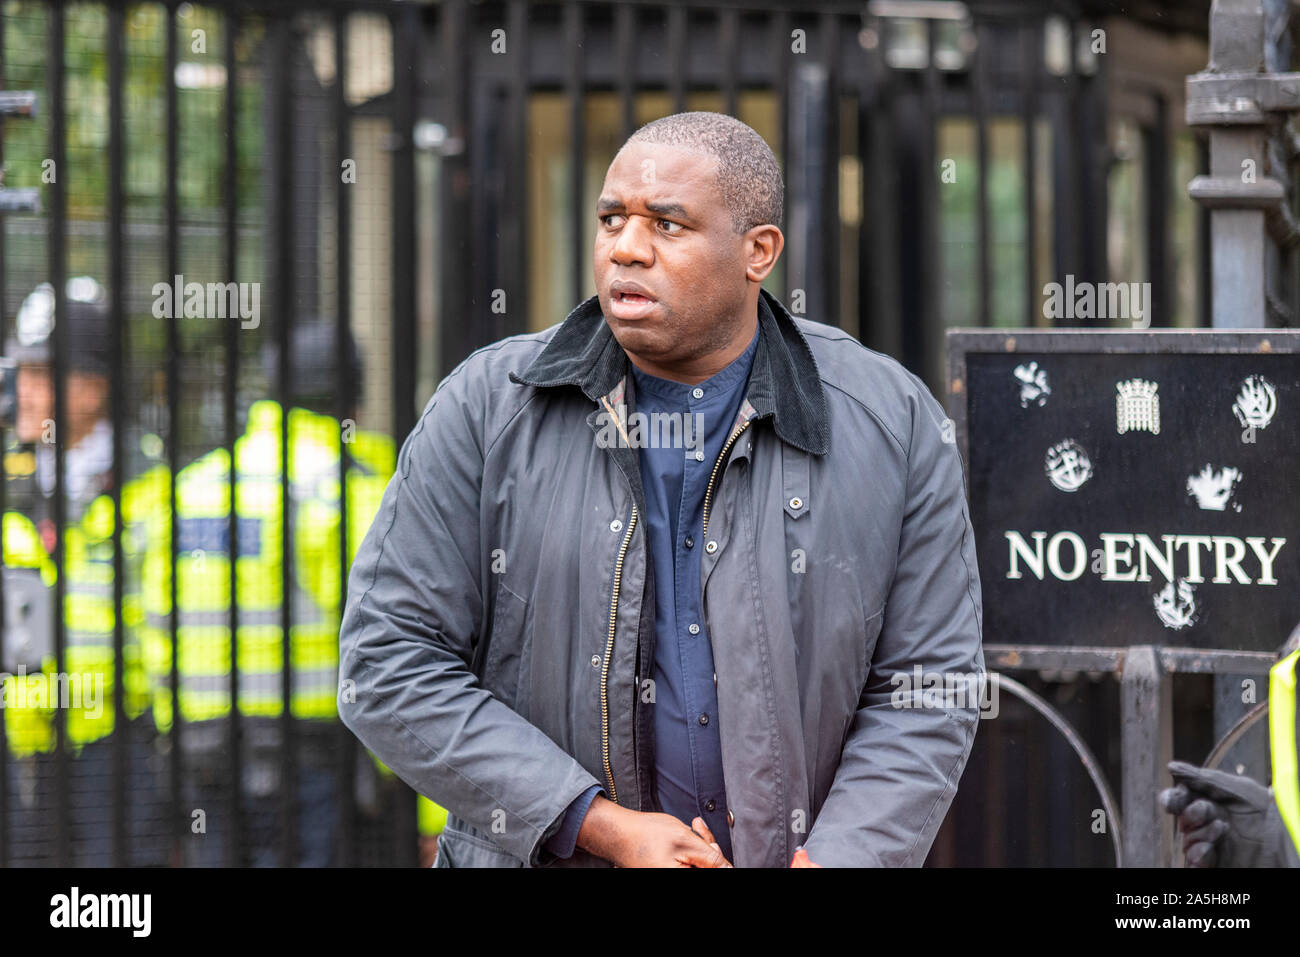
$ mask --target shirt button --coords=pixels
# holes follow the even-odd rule
[[[693,547],[693,537],[687,536],[684,541],[685,547],[689,549]]]
[[[714,811],[716,807],[716,803],[714,799],[709,799],[705,804],[704,808],[708,812]]]
[[[707,726],[709,722],[708,715],[705,713],[701,713],[698,719],[700,726]]]
[[[692,623],[688,626],[688,630],[691,635],[697,635],[700,631],[700,626],[696,623]]]
[[[692,395],[695,399],[699,399],[703,398],[704,394],[704,390],[698,387],[693,389]]]
[[[694,453],[694,457],[696,461],[703,461],[705,457],[703,450],[698,450]]]
[[[709,540],[706,544],[706,552],[712,554],[716,552],[718,547],[716,541]]]
[[[735,820],[733,812],[729,808],[727,814],[727,818],[728,826],[734,828]]]

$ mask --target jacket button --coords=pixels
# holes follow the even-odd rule
[[[601,656],[597,655],[593,655],[591,659],[591,664],[593,668],[599,668],[601,663]]]
[[[609,527],[612,532],[619,532],[623,526],[621,520],[616,519],[611,522]]]
[[[717,676],[715,671],[713,674],[713,684],[716,689],[717,686]]]
[[[727,818],[728,826],[734,828],[735,820],[733,812],[728,808],[727,814]]]
[[[789,501],[789,506],[795,510],[799,510],[803,505],[802,499],[798,497],[792,497]]]
[[[716,803],[714,799],[709,799],[706,803],[704,807],[707,812],[711,812],[715,810],[716,806]]]
[[[698,719],[700,726],[707,726],[709,722],[709,716],[705,713],[701,713]]]
[[[712,540],[706,543],[706,553],[712,554],[716,552],[718,548],[717,542]]]

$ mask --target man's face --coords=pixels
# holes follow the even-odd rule
[[[664,375],[690,367],[692,361],[726,348],[746,325],[745,307],[748,288],[747,237],[736,234],[715,177],[716,161],[709,155],[680,147],[630,142],[615,159],[607,172],[597,210],[599,219],[594,246],[594,276],[602,312],[619,344],[653,374]],[[622,293],[623,284],[636,284],[641,296]]]
[[[18,366],[16,385],[17,397],[17,418],[15,431],[20,442],[27,443],[41,440],[45,420],[53,420],[53,389],[51,371],[49,365],[24,363]]]
[[[54,419],[54,387],[51,367],[46,364],[24,363],[19,365],[16,384],[17,398],[17,418],[15,429],[18,440],[26,444],[45,440],[46,422]],[[75,441],[91,430],[102,415],[107,395],[107,381],[104,377],[73,370],[68,372],[65,382],[71,441]]]

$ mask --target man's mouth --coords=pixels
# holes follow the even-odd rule
[[[611,313],[615,318],[623,320],[633,320],[643,318],[657,307],[657,301],[639,293],[624,291],[616,291],[611,293],[610,302]]]

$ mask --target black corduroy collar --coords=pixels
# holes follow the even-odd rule
[[[771,414],[777,434],[788,443],[810,454],[824,455],[829,449],[829,423],[825,394],[811,349],[792,317],[778,299],[760,287],[758,305],[759,339],[745,396],[760,418]],[[545,348],[522,373],[510,372],[510,381],[543,389],[575,384],[596,403],[629,374],[630,362],[602,314],[598,296],[593,296],[570,312]]]

